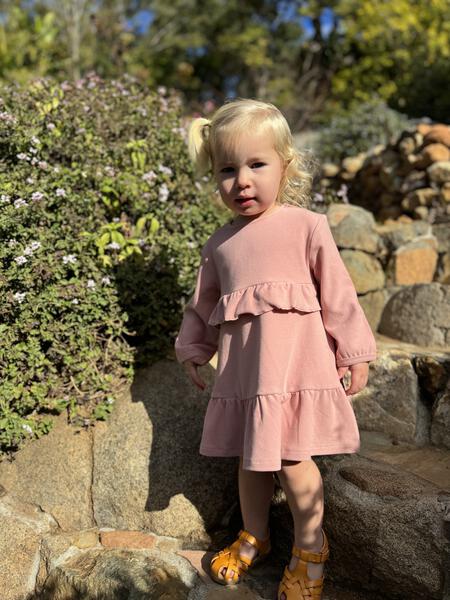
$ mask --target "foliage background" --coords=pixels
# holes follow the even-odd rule
[[[345,109],[350,110],[359,103],[378,97],[392,108],[412,117],[426,117],[447,122],[450,114],[450,95],[443,92],[450,88],[450,3],[446,0],[272,0],[207,0],[145,0],[0,0],[0,79],[25,82],[37,76],[51,75],[60,80],[76,79],[93,70],[106,79],[128,73],[147,85],[173,87],[181,91],[186,111],[199,110],[208,111],[231,95],[250,96],[273,102],[285,112],[295,132],[313,124],[324,114]]]

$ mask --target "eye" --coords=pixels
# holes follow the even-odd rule
[[[252,164],[252,167],[255,168],[259,168],[265,166],[266,163],[262,162],[256,162]]]
[[[219,171],[222,173],[230,173],[234,170],[233,167],[229,166],[228,167],[224,167]]]

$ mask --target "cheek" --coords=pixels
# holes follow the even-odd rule
[[[228,179],[221,181],[218,183],[218,187],[219,191],[222,195],[225,194],[229,194],[232,189],[233,185],[232,179]]]

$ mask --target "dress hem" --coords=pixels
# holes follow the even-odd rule
[[[310,460],[312,456],[318,456],[340,454],[357,453],[360,449],[360,442],[353,445],[340,446],[338,445],[317,447],[309,449],[307,448],[300,451],[292,451],[286,450],[281,452],[280,460],[276,461],[271,460],[263,461],[243,459],[243,468],[246,470],[263,471],[277,471],[281,469],[281,460],[293,460],[297,461],[306,460]],[[234,457],[238,457],[243,455],[242,449],[220,449],[212,447],[205,447],[201,446],[199,452],[201,455],[211,457],[221,457],[225,458]]]

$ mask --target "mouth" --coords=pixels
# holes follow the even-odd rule
[[[237,197],[235,201],[240,205],[244,205],[249,204],[255,200],[255,198],[253,197]]]

